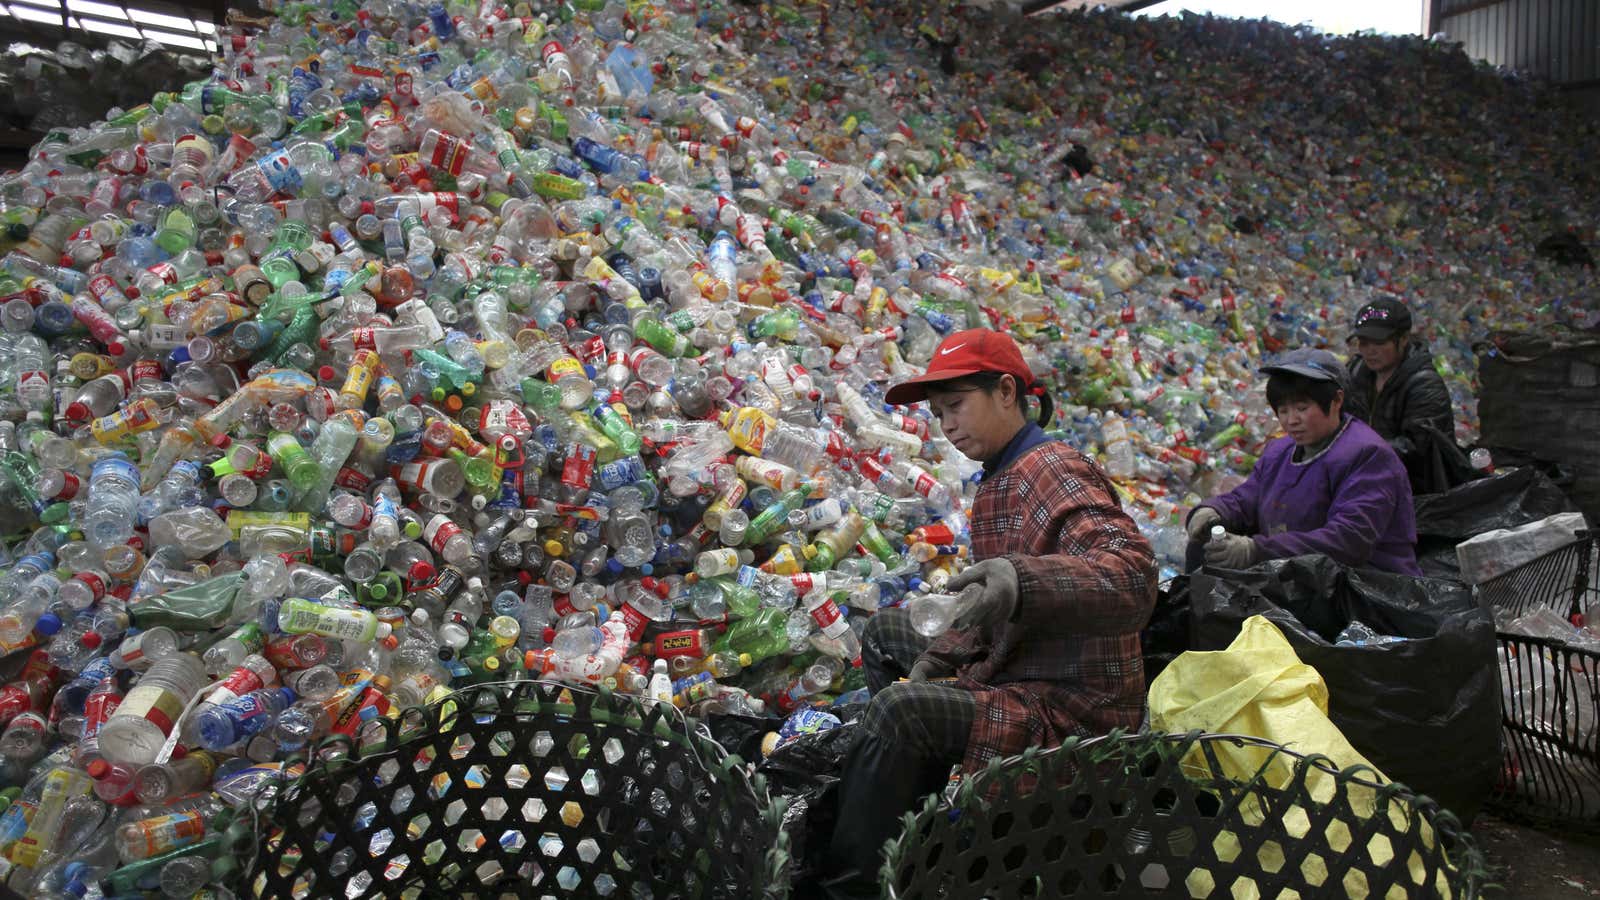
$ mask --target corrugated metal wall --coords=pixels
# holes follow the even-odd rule
[[[1534,74],[1560,84],[1583,88],[1600,86],[1600,0],[1437,0],[1431,28],[1463,43],[1467,55]]]

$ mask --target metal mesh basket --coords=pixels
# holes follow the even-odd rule
[[[1501,812],[1536,821],[1600,828],[1600,652],[1551,640],[1498,631],[1501,670],[1504,749],[1501,776],[1492,802]],[[1479,598],[1497,610],[1497,618],[1517,617],[1544,607],[1563,616],[1600,613],[1600,560],[1596,536],[1590,534],[1478,586]]]
[[[1373,783],[1359,767],[1340,771],[1320,757],[1304,757],[1258,738],[1192,734],[1114,735],[1000,761],[962,785],[951,805],[931,801],[889,847],[882,878],[884,894],[894,900],[1048,897],[1137,897],[1336,896],[1387,898],[1476,897],[1484,870],[1483,857],[1452,815],[1400,785]],[[1241,750],[1259,765],[1253,778],[1228,776],[1223,750]]]
[[[260,827],[261,849],[246,875],[246,892],[263,897],[479,897],[758,898],[780,900],[787,896],[787,842],[779,829],[782,807],[769,803],[761,779],[747,777],[742,762],[690,728],[675,709],[621,695],[532,681],[470,687],[433,706],[415,708],[364,733],[358,745],[345,738],[320,745],[317,762],[266,806]]]

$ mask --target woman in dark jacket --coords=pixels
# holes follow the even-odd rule
[[[1405,464],[1415,493],[1431,493],[1449,485],[1438,483],[1432,468],[1434,444],[1441,439],[1454,443],[1453,401],[1425,345],[1410,340],[1412,318],[1405,305],[1390,299],[1381,299],[1365,305],[1357,314],[1353,336],[1355,353],[1348,366],[1348,387],[1345,411],[1362,420],[1388,442]]]

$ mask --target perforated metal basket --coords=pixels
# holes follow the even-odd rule
[[[1502,631],[1497,633],[1503,698],[1502,711],[1503,754],[1501,775],[1492,802],[1501,813],[1536,822],[1600,830],[1600,651]],[[1592,619],[1600,613],[1600,543],[1594,534],[1587,534],[1477,587],[1478,596],[1502,617],[1520,616],[1544,607],[1564,617],[1579,613]]]

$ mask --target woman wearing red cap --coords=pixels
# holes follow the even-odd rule
[[[872,697],[841,777],[839,813],[828,862],[835,869],[825,888],[831,896],[877,896],[874,881],[885,841],[900,834],[900,817],[942,786],[955,763],[969,773],[1032,746],[1054,747],[1068,737],[1139,726],[1145,694],[1139,635],[1153,607],[1157,576],[1151,548],[1121,507],[1109,480],[1099,467],[1064,443],[1050,439],[1026,414],[1030,396],[1038,398],[1040,421],[1049,421],[1052,406],[1009,336],[982,329],[952,333],[935,351],[925,374],[890,388],[885,399],[898,405],[927,400],[946,437],[961,453],[984,464],[983,478],[970,511],[971,552],[978,562],[951,580],[951,592],[976,584],[978,600],[947,633],[931,641],[914,632],[905,609],[884,610],[868,622],[861,655]]]

